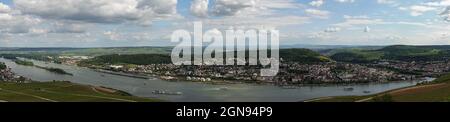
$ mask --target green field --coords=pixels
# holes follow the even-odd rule
[[[68,82],[42,82],[24,83],[20,83],[0,82],[0,101],[15,102],[158,102],[161,100],[143,98],[132,96],[127,93],[120,91],[107,88],[90,86],[77,84]]]

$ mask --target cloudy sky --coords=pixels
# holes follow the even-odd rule
[[[281,39],[281,45],[304,44],[339,45],[377,45],[406,44],[423,45],[450,44],[450,4],[450,0],[0,0],[0,47],[98,47],[121,46],[166,46],[175,44],[170,42],[170,34],[177,29],[186,29],[192,31],[193,21],[202,21],[206,30],[215,29],[222,31],[228,29],[275,29],[280,30]]]

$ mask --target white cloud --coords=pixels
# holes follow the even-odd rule
[[[295,16],[281,16],[277,15],[279,16],[263,17],[254,17],[250,18],[240,17],[227,17],[220,19],[209,19],[204,21],[204,24],[210,26],[217,28],[226,29],[230,27],[248,28],[255,29],[272,29],[285,26],[298,25],[304,24],[309,22],[309,18],[307,17]],[[187,22],[190,23],[192,22]]]
[[[352,16],[344,15],[345,21],[341,23],[334,24],[334,26],[343,27],[350,27],[358,25],[367,25],[378,24],[382,24],[385,22],[381,19],[372,19],[366,16]]]
[[[410,12],[410,15],[413,16],[420,16],[427,12],[432,11],[438,10],[436,9],[438,8],[428,6],[420,5],[412,5],[414,6],[406,7],[400,7],[397,9]]]
[[[9,15],[11,14],[4,13],[0,13],[0,21],[4,22],[5,21],[9,21],[13,19],[13,16]]]
[[[314,0],[309,3],[311,6],[318,7],[322,6],[324,4],[324,0]]]
[[[115,23],[129,21],[134,21],[146,19],[152,19],[160,17],[169,15],[176,14],[176,6],[177,0],[15,0],[14,4],[16,8],[26,14],[30,14],[39,16],[43,18],[50,19],[60,19],[65,20],[86,22],[95,23]]]
[[[216,0],[212,11],[214,15],[221,16],[232,16],[238,14],[256,6],[256,0]]]
[[[29,16],[17,14],[9,13],[1,13],[0,16],[0,33],[28,33],[31,27],[35,26],[42,22],[40,19]]]
[[[352,3],[356,1],[354,0],[335,0],[336,2],[345,3]]]
[[[209,0],[193,0],[191,3],[191,5],[190,10],[193,15],[200,17],[204,17],[208,16],[208,6]]]
[[[369,19],[369,17],[365,15],[358,16],[354,16],[344,15],[343,17],[346,19]]]
[[[419,16],[426,12],[436,10],[436,8],[424,6],[414,5],[416,6],[412,6],[410,7],[411,15],[414,16]]]
[[[330,13],[330,12],[324,10],[312,9],[306,9],[305,12],[306,14],[314,17],[323,18],[328,18]]]
[[[260,0],[256,1],[256,7],[262,9],[291,9],[300,8],[302,5],[298,3],[297,4],[295,0]]]
[[[282,9],[297,9],[301,7],[301,4],[297,2],[294,0],[215,0],[211,6],[210,11],[209,11],[212,15],[217,16],[252,16],[267,15],[271,14],[275,11]]]
[[[11,8],[7,5],[4,4],[0,2],[0,13],[9,13],[11,10]]]
[[[422,5],[430,6],[441,7],[447,6],[450,6],[450,0],[437,0],[439,1],[427,2]]]
[[[337,27],[330,27],[326,29],[325,28],[324,32],[331,33],[337,32],[341,31],[341,28]]]
[[[121,34],[118,33],[114,31],[105,31],[103,34],[109,39],[115,41],[117,41],[121,39],[122,38]]]
[[[395,0],[377,0],[377,3],[382,4],[394,4],[395,2]]]
[[[53,27],[51,31],[53,33],[85,33],[86,31],[87,25],[85,24],[77,23],[79,24],[75,23],[61,22],[56,22],[52,24],[52,28]]]
[[[440,13],[440,17],[441,16],[445,19],[443,20],[450,22],[450,6],[448,7],[444,10],[444,11]]]

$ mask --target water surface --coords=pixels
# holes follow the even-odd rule
[[[56,74],[45,70],[34,67],[18,65],[11,61],[4,59],[0,59],[0,62],[5,62],[16,74],[30,78],[39,81],[48,81],[59,80],[70,81],[76,83],[99,86],[103,86],[125,91],[136,96],[161,99],[169,101],[180,102],[293,102],[306,100],[315,98],[331,96],[362,95],[368,95],[363,91],[370,91],[370,94],[379,93],[385,91],[414,85],[420,81],[411,81],[384,83],[362,84],[349,85],[311,86],[300,87],[296,89],[284,89],[278,86],[250,84],[237,84],[217,85],[189,82],[175,82],[165,81],[158,79],[154,79],[150,80],[120,76],[97,72],[87,68],[42,62],[42,61],[31,60],[36,65],[50,67],[60,68],[70,73],[74,74],[73,76]],[[162,90],[176,92],[182,92],[182,95],[160,95],[151,93],[155,90]],[[354,88],[354,91],[345,91],[344,88]],[[228,90],[220,90],[224,87],[228,88]]]

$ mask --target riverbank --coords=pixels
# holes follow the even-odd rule
[[[145,79],[149,79],[152,77],[148,76],[141,75],[135,74],[126,73],[120,72],[116,72],[107,70],[97,69],[92,69],[95,70],[97,72],[109,74],[123,76],[134,78]]]
[[[424,83],[420,83],[415,86],[400,88],[387,91],[380,93],[370,95],[360,96],[345,96],[327,97],[317,98],[309,100],[303,102],[450,102],[450,75],[445,75],[431,82]]]
[[[295,102],[315,98],[329,96],[367,95],[362,91],[372,91],[372,93],[378,93],[389,90],[409,86],[415,85],[417,81],[392,82],[384,83],[363,84],[337,85],[303,86],[293,88],[289,87],[285,88],[272,85],[261,85],[248,83],[230,84],[212,84],[195,82],[175,81],[167,81],[156,78],[151,80],[128,77],[97,72],[92,69],[59,64],[50,63],[34,60],[30,60],[37,65],[42,66],[60,68],[72,73],[74,73],[74,76],[70,76],[47,72],[35,67],[29,67],[15,64],[13,61],[0,58],[0,62],[5,62],[12,70],[18,74],[32,79],[36,81],[51,81],[55,80],[62,81],[71,81],[75,83],[92,85],[93,86],[103,86],[124,91],[138,97],[162,99],[161,100],[177,102]],[[182,92],[182,95],[175,95],[153,94],[155,90],[169,91],[174,92]],[[345,91],[344,89],[350,87],[355,89],[352,91]]]
[[[208,84],[217,85],[238,84],[249,84],[264,85],[268,85],[277,86],[286,89],[294,89],[300,87],[308,87],[315,86],[319,87],[330,86],[350,86],[355,85],[376,84],[383,84],[388,83],[403,82],[407,82],[410,80],[406,81],[398,81],[376,82],[353,82],[333,83],[329,83],[307,84],[289,84],[281,85],[274,83],[265,82],[257,81],[244,81],[232,80],[218,79],[202,80],[202,78],[195,78],[199,80],[193,80],[194,78],[193,77],[171,76],[165,76],[161,75],[161,76],[153,74],[149,75],[134,73],[118,72],[114,71],[95,68],[89,68],[98,72],[110,74],[115,75],[130,77],[134,78],[147,79],[157,78],[165,81],[176,82],[191,82]],[[421,77],[423,78],[418,78],[411,80],[414,81],[420,81],[427,80],[427,77]]]
[[[363,84],[361,85],[368,84],[377,84],[397,82],[407,82],[406,80],[404,81],[387,81],[379,82],[381,81],[371,82],[357,82],[359,81],[351,82],[342,82],[324,83],[302,84],[280,84],[273,82],[268,82],[252,80],[232,80],[222,79],[214,78],[216,79],[200,77],[177,76],[172,76],[153,74],[148,74],[132,72],[122,72],[114,71],[98,66],[89,66],[87,67],[82,67],[84,68],[88,68],[93,70],[97,72],[109,74],[134,78],[144,79],[146,80],[153,79],[157,78],[161,80],[173,82],[191,82],[209,84],[216,85],[239,84],[246,84],[269,85],[276,86],[287,89],[292,89],[296,87],[319,86],[345,86]],[[416,78],[414,79],[410,79],[413,80],[420,80],[423,78]],[[71,66],[79,67],[81,66],[75,65],[68,65]],[[68,73],[67,75],[74,75],[69,73]],[[46,63],[50,63],[52,62],[48,62]],[[61,64],[64,65],[66,64]],[[205,80],[208,79],[210,80]]]
[[[64,75],[72,75],[73,77],[73,74],[67,72],[62,69],[49,67],[46,67],[35,65],[33,62],[24,60],[22,59],[17,58],[15,59],[10,59],[14,61],[14,63],[19,64],[17,65],[29,66],[38,68],[46,70],[50,72],[51,72]]]

